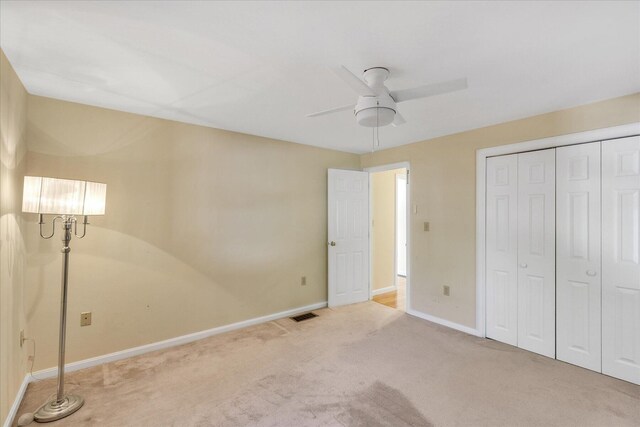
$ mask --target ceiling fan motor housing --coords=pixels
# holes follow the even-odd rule
[[[354,111],[358,124],[367,127],[379,127],[388,125],[392,123],[396,114],[396,104],[389,94],[387,88],[383,85],[389,74],[389,70],[383,67],[374,67],[365,70],[363,76],[365,81],[378,96],[360,96]]]
[[[390,96],[386,95],[387,96],[367,97],[360,96],[354,111],[358,124],[367,127],[380,127],[388,125],[392,123],[395,117],[396,111],[396,104]]]

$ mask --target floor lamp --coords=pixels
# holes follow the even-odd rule
[[[105,215],[106,184],[93,182],[42,177],[25,176],[24,180],[23,201],[22,211],[26,213],[35,213],[39,215],[40,236],[46,240],[54,236],[57,222],[62,228],[62,269],[58,366],[57,389],[56,396],[41,406],[33,415],[36,422],[51,422],[65,417],[75,412],[84,404],[84,400],[81,396],[64,393],[65,346],[68,282],[68,276],[70,244],[72,233],[78,238],[84,238],[89,215]],[[43,234],[44,214],[55,215],[52,222],[50,235]],[[82,227],[82,235],[77,235],[78,222],[76,215],[83,216]]]

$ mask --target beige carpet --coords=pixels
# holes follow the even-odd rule
[[[640,387],[596,373],[488,340],[480,339],[433,324],[379,304],[370,302],[336,309],[317,310],[320,317],[299,323],[285,319],[217,336],[190,344],[68,374],[67,388],[85,396],[86,404],[79,412],[49,426],[452,426],[640,426]],[[30,385],[18,414],[34,410],[55,388],[54,379]]]

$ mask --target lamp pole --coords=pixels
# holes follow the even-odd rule
[[[69,257],[70,249],[69,245],[71,240],[71,222],[67,220],[63,224],[64,233],[62,238],[63,246],[61,250],[63,255],[62,264],[61,298],[60,307],[60,319],[59,342],[58,369],[57,401],[62,403],[64,392],[64,376],[65,358],[66,336],[67,301]]]
[[[57,389],[56,397],[50,400],[40,407],[34,414],[34,420],[38,422],[51,422],[65,417],[80,409],[84,403],[84,399],[80,396],[73,394],[64,395],[64,375],[65,363],[66,329],[68,282],[70,243],[72,236],[72,228],[77,222],[75,217],[64,215],[55,217],[53,221],[53,229],[50,236],[44,236],[42,233],[43,217],[41,213],[40,218],[40,224],[41,236],[46,239],[52,237],[55,232],[55,224],[56,220],[60,219],[62,223],[63,234],[62,238],[63,246],[60,252],[63,254],[62,261],[60,312],[59,347],[58,364]],[[87,218],[86,215],[83,223],[85,227],[83,235],[77,237],[82,238],[86,233]]]

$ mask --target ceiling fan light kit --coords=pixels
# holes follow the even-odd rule
[[[392,123],[396,115],[395,102],[391,99],[386,100],[375,97],[360,97],[354,111],[356,118],[358,124],[365,127],[380,127],[388,125]]]

